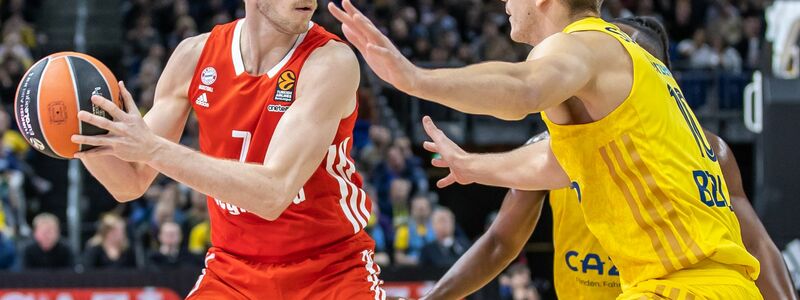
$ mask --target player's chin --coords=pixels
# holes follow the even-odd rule
[[[515,42],[519,43],[523,43],[526,41],[525,40],[520,31],[515,29],[515,28],[512,24],[512,28],[510,32],[510,38]]]

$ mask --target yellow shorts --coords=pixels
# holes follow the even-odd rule
[[[739,271],[727,266],[712,262],[701,262],[702,267],[689,270],[682,270],[658,279],[646,280],[624,290],[617,300],[643,300],[656,299],[685,300],[762,300],[763,298],[754,281],[749,278],[744,271]]]

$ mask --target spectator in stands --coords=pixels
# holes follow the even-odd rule
[[[384,228],[391,228],[391,224],[381,217],[379,206],[373,203],[369,220],[365,230],[375,242],[375,254],[373,260],[380,265],[389,265],[391,261],[390,257],[388,253],[389,249],[388,245],[387,234]],[[369,186],[365,186],[364,189],[372,200],[374,198],[374,192]]]
[[[199,223],[193,227],[190,232],[189,240],[188,244],[189,250],[193,255],[204,256],[208,250],[211,246],[210,231],[210,223],[207,219],[203,222]]]
[[[163,187],[155,206],[152,218],[153,237],[158,236],[157,232],[161,225],[168,222],[174,222],[179,224],[183,224],[185,220],[185,216],[183,211],[179,210],[178,206],[181,201],[182,194],[180,192],[178,183],[171,181]]]
[[[427,193],[429,190],[429,186],[426,173],[422,167],[422,162],[420,158],[414,155],[411,140],[406,136],[399,136],[393,141],[393,146],[397,148],[402,155],[406,168],[411,174],[407,178],[414,181],[412,182],[415,188],[414,193],[417,194]]]
[[[400,179],[408,180],[411,184],[411,189],[410,194],[426,192],[427,186],[427,177],[424,171],[421,167],[408,160],[402,149],[395,144],[389,147],[384,161],[380,163],[372,174],[371,179],[372,185],[376,187],[379,201],[386,201],[389,197],[390,188],[395,180]],[[381,207],[382,212],[394,214],[390,208],[386,210],[385,204]]]
[[[409,202],[411,195],[412,186],[411,182],[405,179],[400,178],[392,181],[389,194],[390,200],[389,211],[392,213],[387,215],[387,213],[383,211],[383,207],[381,207],[381,213],[391,219],[393,225],[402,224],[409,217]]]
[[[389,129],[380,125],[370,125],[368,135],[369,136],[368,141],[361,149],[359,157],[360,165],[367,174],[372,175],[371,172],[380,164],[385,160],[385,154],[392,141],[391,133]]]
[[[425,245],[432,242],[436,239],[433,228],[431,218],[432,205],[429,199],[423,195],[417,195],[411,201],[411,214],[407,221],[396,229],[394,245],[395,253],[395,262],[400,265],[416,265],[419,263],[420,253]]]
[[[482,34],[473,41],[472,46],[485,60],[508,61],[516,61],[518,58],[513,51],[513,48],[511,43],[507,36],[500,33],[499,29],[501,24],[494,20],[485,20],[483,26]]]
[[[718,35],[711,38],[711,45],[713,50],[712,63],[711,68],[720,69],[728,72],[739,73],[742,71],[742,59],[739,53],[734,48],[729,46],[726,40],[721,36]]]
[[[516,262],[509,267],[501,279],[501,299],[506,300],[539,300],[540,298],[538,292],[532,283],[530,270],[524,262]]]
[[[100,219],[97,232],[88,242],[88,246],[85,252],[83,264],[86,269],[101,269],[105,268],[112,269],[132,268],[136,267],[136,261],[132,251],[128,247],[129,243],[126,233],[126,227],[124,219],[117,215],[111,214],[107,214]]]
[[[712,1],[712,5],[708,9],[706,18],[709,36],[713,37],[720,36],[723,40],[725,44],[735,45],[741,40],[742,34],[742,20],[739,11],[731,2],[731,0],[718,0]]]
[[[749,16],[744,20],[743,27],[743,38],[736,47],[743,59],[744,67],[748,69],[756,69],[758,66],[763,42],[762,31],[763,33],[762,20],[757,16]]]
[[[194,259],[182,246],[182,232],[180,226],[173,222],[166,222],[160,227],[158,238],[159,244],[157,250],[151,251],[148,255],[149,267],[156,270],[172,269],[184,266],[192,266],[196,265]]]
[[[209,218],[207,208],[206,196],[199,192],[193,190],[190,197],[192,205],[187,214],[188,217],[187,222],[190,229],[188,244],[188,249],[191,254],[198,256],[204,256],[209,248],[211,247]]]
[[[704,19],[707,5],[705,1],[675,0],[666,19],[667,20],[668,30],[672,38],[678,41],[689,39],[696,33],[696,29],[704,25]]]
[[[3,42],[0,46],[0,98],[4,107],[8,110],[13,104],[17,85],[23,76],[26,69],[32,62],[31,54],[28,48],[22,44],[19,33],[15,32],[11,32],[3,37]]]
[[[434,210],[432,217],[432,225],[435,236],[435,240],[425,245],[421,251],[419,264],[422,266],[432,266],[444,268],[452,266],[458,259],[462,255],[466,252],[470,245],[469,242],[455,235],[455,218],[453,212],[444,207],[439,207]]]
[[[10,238],[4,230],[0,230],[0,270],[7,270],[11,268],[15,264],[16,260],[16,247],[13,240]]]
[[[0,186],[5,187],[0,190],[0,214],[5,214],[0,223],[0,230],[7,228],[12,233],[16,232],[22,226],[27,230],[24,213],[21,209],[23,203],[21,197],[22,193],[23,175],[19,160],[12,150],[6,147],[4,143],[0,143]],[[0,107],[0,136],[4,136],[7,131],[10,124],[10,116]],[[23,231],[24,235],[30,233]]]
[[[23,250],[23,267],[26,269],[55,269],[72,268],[74,264],[73,259],[73,251],[61,240],[60,233],[60,227],[58,218],[54,215],[47,213],[41,213],[33,219],[34,232],[33,236],[34,242],[26,246]]]
[[[132,55],[138,58],[137,62],[145,56],[152,45],[159,43],[161,41],[161,37],[159,33],[152,25],[152,18],[148,15],[140,15],[136,21],[135,27],[126,33],[126,46],[129,46]]]

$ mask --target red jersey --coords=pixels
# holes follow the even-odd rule
[[[281,118],[296,99],[296,83],[302,79],[301,72],[304,63],[314,50],[331,42],[342,42],[339,38],[310,21],[308,31],[300,36],[283,60],[264,76],[252,76],[245,72],[239,43],[244,22],[239,20],[227,24],[216,26],[209,35],[192,79],[188,94],[199,123],[200,151],[210,156],[253,163],[263,163],[274,131]],[[209,197],[207,201],[211,224],[211,239],[214,246],[234,255],[265,263],[298,261],[362,232],[370,216],[371,202],[361,187],[362,181],[349,154],[352,146],[352,132],[358,109],[341,121],[324,159],[298,193],[292,204],[274,221],[268,221],[231,204]]]

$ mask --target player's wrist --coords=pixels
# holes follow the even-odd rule
[[[430,70],[424,69],[417,66],[410,62],[408,62],[408,69],[409,67],[407,82],[407,87],[400,90],[405,90],[409,94],[417,96],[421,98],[424,97],[419,94],[427,90],[423,86],[429,76]]]
[[[167,155],[170,153],[169,146],[173,143],[159,136],[155,136],[152,142],[149,153],[142,162],[155,168],[160,165],[165,159],[168,160],[170,159],[171,155]]]

